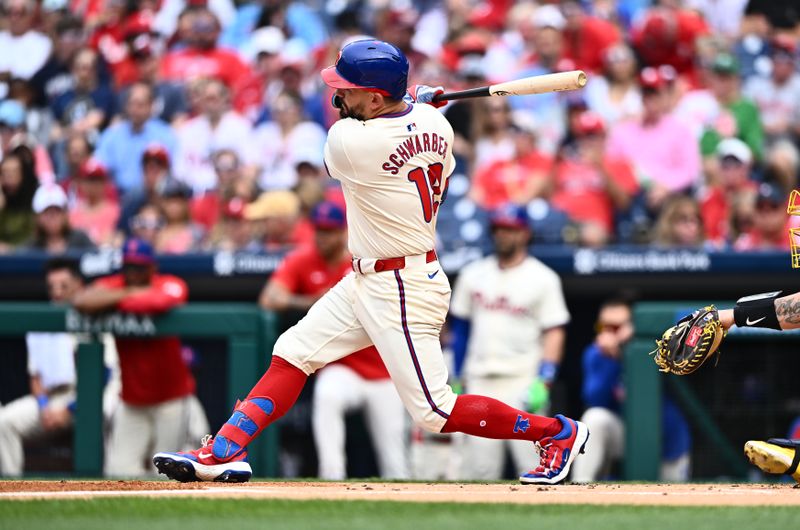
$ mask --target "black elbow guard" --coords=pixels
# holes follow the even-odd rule
[[[775,305],[775,300],[780,297],[783,291],[775,291],[744,297],[738,300],[734,308],[734,318],[735,324],[739,327],[755,327],[782,330],[776,314]]]

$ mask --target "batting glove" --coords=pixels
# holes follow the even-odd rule
[[[429,104],[436,108],[440,108],[446,105],[447,101],[432,102],[435,95],[444,93],[444,89],[440,86],[436,87],[432,87],[425,85],[413,85],[408,88],[406,96],[413,103],[422,103]]]
[[[550,387],[540,379],[535,379],[527,390],[524,400],[526,411],[537,414],[542,412],[549,406],[550,398]]]

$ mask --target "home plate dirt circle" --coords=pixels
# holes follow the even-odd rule
[[[0,482],[0,500],[61,499],[77,498],[86,499],[124,496],[246,498],[296,500],[352,500],[425,502],[552,504],[700,505],[711,506],[774,505],[800,506],[800,490],[786,484],[617,484],[611,483],[580,485],[538,486],[511,484],[412,483],[253,482],[245,484],[181,483],[161,481],[10,481]]]

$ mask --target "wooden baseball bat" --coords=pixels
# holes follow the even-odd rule
[[[582,70],[571,71],[534,76],[471,89],[440,94],[433,97],[433,102],[477,97],[539,94],[548,92],[572,90],[580,89],[586,85],[587,77]]]

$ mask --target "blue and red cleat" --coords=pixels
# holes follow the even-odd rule
[[[588,427],[584,424],[561,415],[554,416],[562,423],[562,431],[552,437],[547,437],[535,443],[540,455],[540,462],[537,468],[519,477],[522,484],[556,484],[562,481],[567,477],[572,463],[579,453],[584,453],[585,445],[589,435]]]
[[[214,440],[212,436],[208,435],[203,438],[200,449],[189,452],[158,452],[153,457],[153,462],[159,472],[172,479],[182,482],[207,481],[222,482],[246,482],[252,477],[252,470],[247,460],[247,449],[241,449],[231,460],[223,461],[215,457],[212,450]]]

